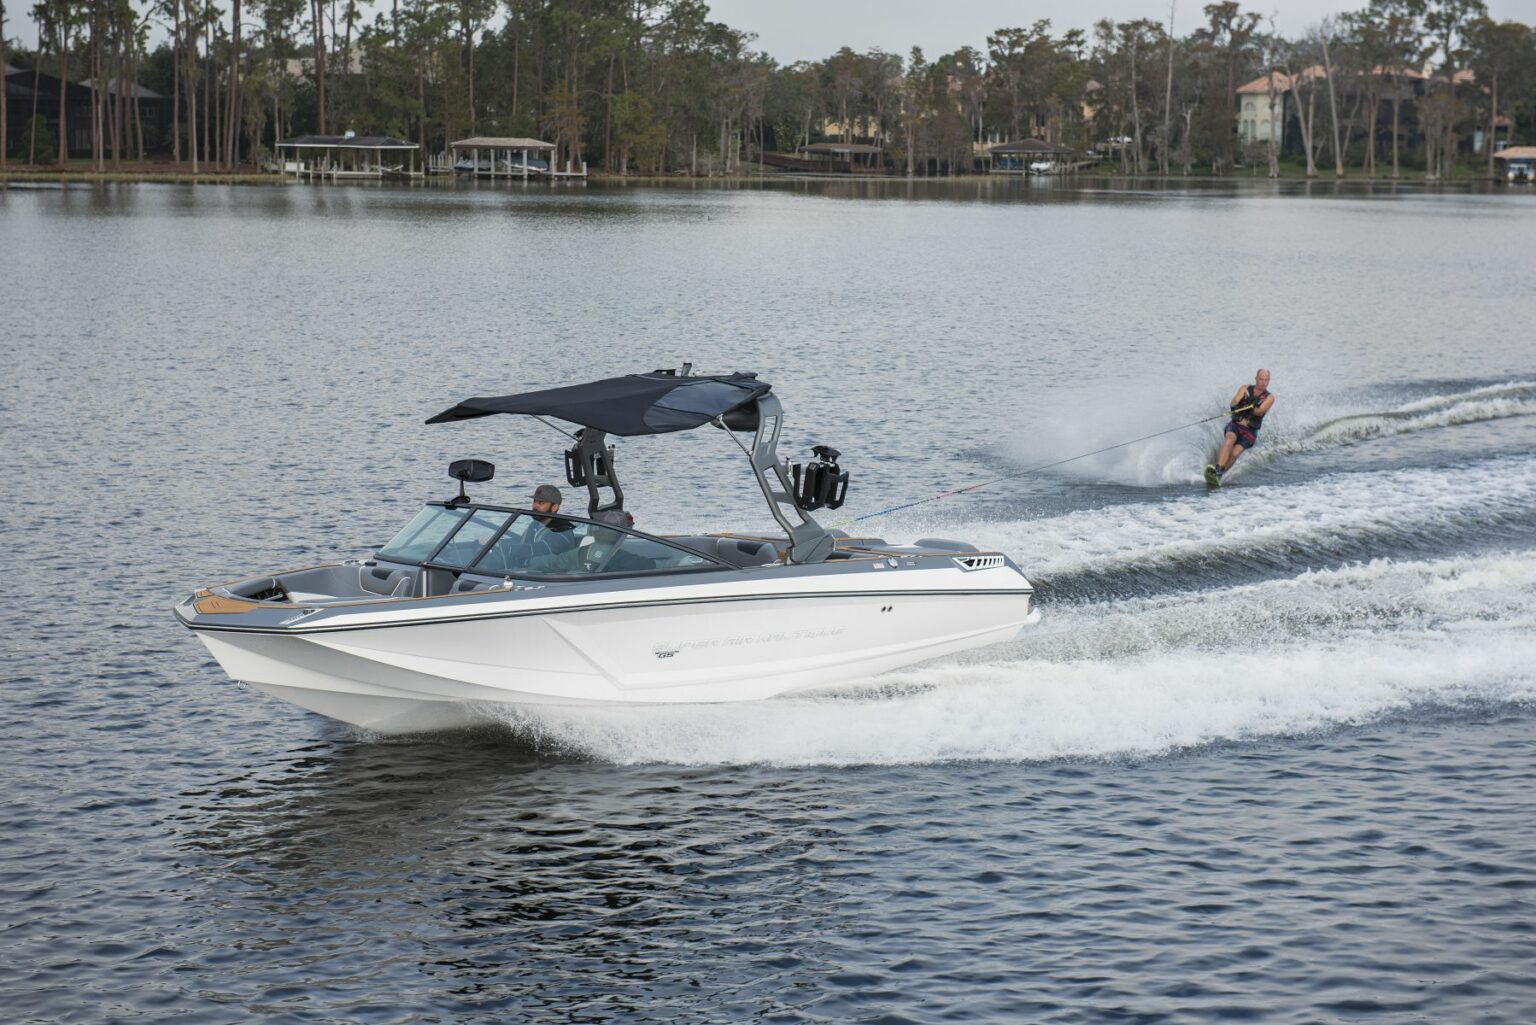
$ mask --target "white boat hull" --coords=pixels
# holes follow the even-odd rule
[[[887,671],[967,649],[1009,640],[1040,618],[1023,590],[1016,593],[815,596],[742,598],[716,603],[642,603],[513,616],[290,633],[198,630],[200,637],[230,677],[320,714],[379,732],[410,732],[457,727],[496,719],[497,705],[725,702],[762,699],[807,689],[860,682]]]

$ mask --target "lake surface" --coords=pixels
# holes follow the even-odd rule
[[[4,701],[0,717],[0,1002],[8,1022],[1528,1022],[1536,1018],[1536,578],[1536,196],[1526,193],[1228,183],[1184,188],[1019,182],[802,184],[759,188],[134,186],[0,189],[0,560]],[[421,423],[458,399],[677,365],[758,371],[787,403],[787,455],[824,441],[843,450],[854,516],[1207,418],[1264,364],[1278,399],[1258,444],[1217,493],[1198,484],[1219,420],[866,522],[891,539],[951,535],[1006,549],[1041,586],[1045,621],[1025,639],[886,676],[883,685],[743,706],[527,712],[485,731],[381,741],[230,683],[169,607],[207,582],[368,552],[427,500],[451,494],[446,462],[480,455],[500,468],[475,496],[514,504],[559,473],[563,439],[533,422]],[[763,530],[771,524],[737,452],[715,431],[623,442],[618,465],[641,528]]]

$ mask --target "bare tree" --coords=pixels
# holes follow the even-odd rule
[[[1336,24],[1332,18],[1325,18],[1321,24],[1318,32],[1324,63],[1324,72],[1327,78],[1335,169],[1335,175],[1339,178],[1344,177],[1344,150],[1341,140],[1334,66],[1331,55],[1330,40],[1336,35]]]
[[[1131,118],[1135,151],[1135,173],[1144,175],[1146,158],[1140,112],[1139,54],[1149,43],[1156,26],[1144,19],[1120,24],[1118,28],[1119,49],[1128,62],[1128,108]]]
[[[3,71],[0,71],[0,169],[7,165],[8,141],[8,108],[6,96],[7,91]],[[6,66],[7,55],[5,37],[5,9],[4,0],[0,0],[0,69]]]
[[[56,23],[59,34],[59,43],[56,48],[59,59],[59,76],[60,80],[58,161],[61,167],[67,164],[69,148],[69,137],[67,119],[68,70],[70,51],[72,46],[71,33],[73,22],[72,13],[66,3],[55,0],[58,15]]]
[[[326,55],[326,42],[325,38],[323,0],[310,0],[310,12],[312,28],[314,61],[314,74],[317,92],[317,117],[319,134],[325,134],[327,130]]]
[[[861,72],[862,58],[848,47],[844,47],[826,61],[829,75],[831,93],[836,103],[838,122],[841,127],[841,138],[844,143],[851,143],[853,138],[852,123],[854,119],[854,106],[862,95],[863,76]]]
[[[1268,103],[1267,160],[1269,178],[1279,178],[1279,150],[1283,141],[1285,89],[1281,87],[1280,70],[1282,40],[1275,28],[1275,19],[1272,14],[1267,20],[1270,30],[1264,38],[1263,53],[1266,78],[1266,94]]]
[[[1456,125],[1464,112],[1457,96],[1457,73],[1467,55],[1468,28],[1475,19],[1486,16],[1486,7],[1482,0],[1434,0],[1425,8],[1424,25],[1432,40],[1433,51],[1437,51],[1443,61],[1439,77],[1444,87],[1438,91],[1443,99],[1436,112],[1441,134],[1435,145],[1438,159],[1426,163],[1426,179],[1450,172],[1456,149]],[[1437,92],[1433,75],[1428,85],[1429,99]]]
[[[1318,70],[1311,60],[1314,55],[1312,46],[1316,41],[1315,29],[1301,45],[1293,49],[1291,59],[1299,69],[1294,73],[1287,72],[1290,90],[1296,101],[1298,119],[1306,161],[1306,177],[1314,179],[1317,175],[1316,161],[1315,124],[1316,98]]]
[[[197,0],[184,0],[186,4],[179,17],[184,35],[182,70],[186,100],[186,122],[188,153],[194,175],[199,169],[199,151],[197,125],[197,84],[198,80],[197,51],[197,23],[195,19]]]
[[[915,174],[916,150],[917,144],[916,129],[923,112],[923,84],[928,69],[922,50],[914,46],[911,51],[906,74],[902,82],[901,96],[903,107],[902,113],[905,130],[906,174],[909,178]]]
[[[1169,151],[1171,143],[1171,123],[1174,69],[1174,56],[1176,44],[1174,33],[1174,23],[1176,8],[1176,0],[1170,0],[1170,6],[1167,35],[1167,67],[1162,140],[1159,149],[1159,162],[1162,175],[1167,176],[1169,172]],[[1188,169],[1186,162],[1186,174]]]
[[[1373,23],[1391,86],[1392,112],[1392,178],[1401,177],[1400,154],[1402,137],[1401,112],[1409,72],[1414,71],[1425,56],[1421,20],[1424,8],[1423,0],[1372,0],[1365,16]]]
[[[241,46],[241,14],[242,0],[231,0],[231,17],[230,54],[225,111],[223,147],[227,158],[226,165],[232,169],[236,162],[239,143],[237,128],[240,118],[240,68]]]
[[[93,2],[89,9],[89,20],[87,24],[90,39],[87,54],[91,74],[90,83],[91,105],[91,157],[94,170],[100,173],[103,169],[103,99],[106,84],[102,81],[101,63],[102,19],[102,4]]]

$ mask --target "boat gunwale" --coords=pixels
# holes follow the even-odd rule
[[[230,588],[255,580],[276,579],[289,574],[356,565],[360,569],[381,561],[373,557],[365,560],[346,560],[271,571],[209,585],[193,594],[191,598],[218,596],[246,602],[255,608],[280,610],[305,609],[317,610],[416,602],[504,593],[518,589],[515,583],[480,591],[461,591],[432,595],[382,596],[330,601],[257,601],[229,592]],[[527,581],[538,585],[578,583],[595,580],[621,580],[652,577],[672,577],[716,572],[722,570],[749,572],[795,568],[797,564],[774,562],[756,566],[736,566],[717,560],[708,567],[687,567],[663,571],[647,570],[613,572],[578,576],[503,575],[503,581]],[[842,561],[863,564],[885,560],[950,559],[980,555],[1000,555],[1007,559],[1006,553],[994,550],[954,551],[940,550],[896,551],[839,544],[836,550],[849,555]],[[415,563],[386,559],[384,563],[490,578],[499,575],[466,570],[458,570],[426,561]],[[732,538],[773,543],[772,539],[729,533],[698,535],[644,535],[637,532],[636,536],[665,539],[689,536]]]
[[[174,610],[183,625],[194,632],[204,631],[283,635],[292,635],[388,629],[501,619],[652,607],[759,601],[808,599],[1020,596],[1032,600],[1036,589],[1032,585],[1019,588],[1000,588],[905,590],[821,591],[702,596],[521,609],[494,609],[476,614],[408,620],[310,626],[288,622],[272,625],[231,625],[195,622],[184,616],[180,604]],[[432,597],[467,597],[498,592],[463,592],[458,594]],[[265,609],[289,609],[297,606],[267,605]],[[343,607],[326,605],[317,608]]]

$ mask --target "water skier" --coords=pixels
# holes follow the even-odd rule
[[[1268,389],[1271,372],[1262,368],[1257,371],[1253,385],[1240,386],[1230,404],[1231,418],[1224,428],[1224,439],[1215,463],[1206,465],[1204,475],[1207,484],[1219,486],[1222,476],[1233,466],[1240,455],[1255,444],[1264,417],[1272,408],[1275,397]]]

